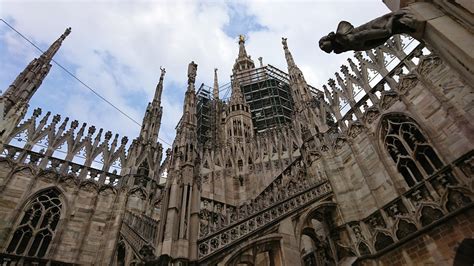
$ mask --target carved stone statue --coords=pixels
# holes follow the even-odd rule
[[[333,51],[338,54],[349,50],[360,51],[368,50],[384,44],[391,36],[404,33],[412,35],[414,38],[415,33],[419,32],[422,25],[408,9],[400,9],[400,10],[386,14],[367,23],[355,28],[353,25],[346,21],[341,21],[338,26],[336,33],[332,32],[323,37],[319,41],[319,45],[322,50],[328,53]]]
[[[195,83],[195,80],[197,71],[197,67],[198,65],[192,61],[188,66],[188,84],[193,83]]]

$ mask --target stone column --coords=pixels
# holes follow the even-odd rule
[[[280,222],[279,229],[279,233],[284,237],[280,241],[282,255],[281,260],[284,265],[301,265],[301,255],[299,249],[299,244],[296,239],[294,232],[294,229],[292,223],[291,218],[288,218]]]

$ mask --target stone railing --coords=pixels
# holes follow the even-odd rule
[[[200,209],[200,228],[199,237],[202,238],[217,231],[218,230],[229,225],[245,219],[250,215],[265,209],[277,202],[287,199],[293,195],[306,189],[319,179],[314,178],[312,179],[306,177],[303,168],[301,157],[297,158],[277,174],[275,179],[257,196],[253,199],[236,206],[202,197]]]
[[[329,195],[332,191],[330,184],[326,180],[314,183],[308,186],[304,186],[301,190],[288,190],[288,197],[268,207],[251,214],[236,222],[198,240],[199,259],[203,260],[236,243],[242,240],[260,230],[264,229],[278,221],[283,219],[301,208],[321,199],[325,196]]]
[[[134,248],[136,253],[139,254],[140,250],[146,245],[154,246],[155,241],[159,222],[154,220],[153,219],[143,215],[138,215],[133,213],[129,211],[125,211],[123,219],[123,224],[121,228],[121,235],[125,238],[132,248]]]
[[[133,213],[129,211],[125,211],[124,218],[123,222],[132,229],[140,235],[146,241],[151,243],[155,242],[156,233],[158,226],[159,222],[149,217],[142,215],[138,215]]]
[[[108,172],[61,159],[55,158],[51,156],[46,156],[45,154],[23,149],[10,145],[3,145],[3,149],[0,154],[0,157],[12,160],[18,163],[45,170],[53,171],[62,177],[73,177],[79,181],[91,181],[101,186],[105,185],[115,187],[120,187],[122,184],[122,177],[118,175],[116,169],[111,173]]]
[[[79,122],[76,120],[70,122],[68,117],[62,120],[59,114],[52,116],[49,111],[43,116],[41,108],[35,109],[30,117],[24,119],[21,123],[16,126],[8,136],[3,136],[1,145],[9,145],[18,147],[28,151],[34,151],[38,153],[43,154],[47,157],[52,157],[80,164],[89,167],[99,168],[107,172],[120,171],[122,167],[126,164],[126,145],[128,141],[128,137],[122,137],[119,141],[119,135],[102,129],[96,130],[96,126],[88,126],[85,122],[80,126]]]

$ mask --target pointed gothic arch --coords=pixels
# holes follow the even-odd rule
[[[382,117],[379,129],[382,145],[395,164],[398,171],[403,177],[408,186],[411,187],[422,181],[443,167],[444,165],[435,149],[423,131],[415,121],[403,114],[389,114]]]
[[[386,233],[379,231],[378,233],[377,231],[375,238],[374,236],[375,241],[374,243],[374,247],[377,252],[382,250],[387,247],[395,243],[392,237],[387,233]]]
[[[61,192],[55,187],[51,187],[38,192],[31,197],[23,207],[23,213],[15,225],[14,229],[5,252],[17,255],[35,257],[44,257],[47,253],[51,243],[57,231],[60,221],[61,216],[64,212],[64,200],[61,199]]]
[[[319,202],[312,206],[300,216],[299,222],[296,226],[296,231],[297,232],[296,238],[302,258],[302,263],[305,265],[336,265],[336,256],[335,251],[331,248],[331,244],[329,238],[329,228],[332,227],[332,216],[335,209],[335,203],[328,201]]]
[[[416,232],[418,229],[415,223],[406,218],[401,218],[400,220],[399,218],[395,224],[395,236],[396,234],[398,240],[400,240]]]
[[[434,206],[424,204],[424,205],[420,207],[419,214],[419,221],[423,227],[428,225],[438,220],[444,216],[443,211],[438,208]]]
[[[137,173],[138,175],[148,177],[149,175],[150,167],[147,159],[144,159],[137,169]]]
[[[116,259],[116,263],[118,266],[122,266],[126,265],[126,260],[127,252],[125,244],[123,239],[121,239],[118,244],[117,246]]]
[[[358,249],[360,256],[370,255],[371,253],[369,247],[365,242],[361,241],[358,246]]]
[[[257,265],[256,261],[257,262],[269,265],[282,265],[282,252],[280,242],[282,236],[276,233],[273,233],[248,242],[245,246],[236,249],[231,253],[222,261],[222,265],[231,266],[242,265]]]

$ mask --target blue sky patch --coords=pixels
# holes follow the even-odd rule
[[[258,21],[256,16],[252,14],[249,14],[248,8],[244,5],[237,3],[228,3],[228,12],[230,19],[228,24],[224,25],[223,30],[229,37],[236,39],[241,34],[247,35],[249,32],[256,31],[264,31],[269,29],[265,26],[260,24]]]

